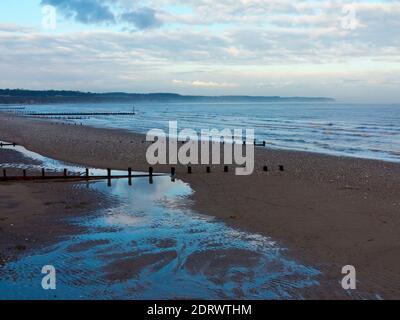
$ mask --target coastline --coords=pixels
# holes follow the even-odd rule
[[[400,176],[400,164],[371,160],[331,156],[293,151],[282,151],[256,148],[256,169],[253,175],[245,177],[235,176],[233,172],[223,173],[222,166],[212,166],[212,174],[207,175],[201,166],[194,166],[193,174],[188,176],[184,167],[176,165],[178,178],[190,184],[193,190],[193,209],[201,213],[212,215],[237,228],[271,237],[285,245],[290,254],[301,260],[319,267],[324,274],[320,288],[333,287],[333,292],[321,290],[318,298],[340,298],[346,296],[340,286],[342,266],[350,264],[356,266],[361,292],[378,293],[385,299],[400,298],[400,187],[398,183]],[[130,167],[138,171],[147,171],[148,167],[144,155],[148,144],[143,143],[143,135],[120,130],[95,128],[19,118],[8,115],[0,115],[0,139],[15,142],[43,155],[56,159],[99,168],[125,169]],[[170,166],[155,166],[156,171],[169,172]],[[263,164],[272,168],[268,174],[262,171]],[[277,165],[285,165],[285,172],[278,172]]]

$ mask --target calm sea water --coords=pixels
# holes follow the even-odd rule
[[[297,150],[400,162],[400,104],[354,104],[332,103],[267,103],[213,104],[151,103],[135,105],[137,113],[136,117],[101,117],[79,120],[85,124],[100,127],[122,128],[142,133],[154,128],[168,129],[168,121],[178,121],[179,128],[193,128],[197,130],[215,128],[219,129],[228,128],[254,128],[257,139],[266,140],[270,148]],[[132,111],[132,104],[108,103],[106,104],[70,104],[31,106],[27,109],[34,111]]]

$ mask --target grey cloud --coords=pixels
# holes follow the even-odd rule
[[[56,8],[66,16],[74,18],[75,20],[79,22],[88,24],[93,23],[115,23],[115,17],[109,6],[102,1],[96,0],[42,0],[41,5],[50,5]]]
[[[167,90],[173,79],[188,81],[198,80],[207,83],[231,83],[233,78],[245,86],[253,78],[245,76],[253,70],[260,70],[257,82],[274,83],[279,81],[264,71],[271,66],[281,68],[289,65],[291,70],[311,70],[324,79],[324,74],[332,74],[332,79],[342,79],[329,67],[325,68],[324,64],[342,64],[344,69],[337,72],[348,72],[351,79],[355,70],[366,70],[367,79],[369,70],[381,70],[381,78],[386,79],[390,70],[398,74],[399,70],[400,45],[399,22],[400,7],[399,2],[371,4],[367,2],[355,4],[357,18],[362,24],[354,30],[344,30],[340,20],[343,15],[341,4],[329,5],[324,1],[299,1],[292,7],[289,0],[270,0],[266,6],[264,0],[243,1],[225,0],[218,1],[200,0],[181,1],[182,5],[193,9],[180,12],[166,9],[166,5],[176,3],[171,0],[146,0],[144,8],[137,8],[137,2],[129,0],[67,1],[43,0],[42,3],[57,5],[60,12],[77,19],[78,4],[94,2],[110,11],[114,19],[108,20],[100,15],[84,20],[93,23],[105,23],[112,21],[128,30],[132,28],[148,30],[144,32],[109,32],[103,29],[81,34],[67,32],[60,34],[41,35],[34,33],[30,36],[22,33],[10,34],[15,28],[8,26],[0,27],[10,32],[0,32],[0,50],[3,54],[0,63],[0,71],[22,77],[30,73],[29,83],[42,82],[54,83],[58,78],[62,85],[62,75],[69,75],[71,86],[78,80],[82,88],[96,82],[98,88],[118,88],[127,84],[139,87],[145,84],[154,91],[153,83],[161,84],[158,90]],[[162,22],[171,24],[170,28],[158,28]],[[208,71],[199,76],[199,69]],[[299,71],[299,83],[304,75]],[[278,2],[283,2],[278,6],[271,5]],[[363,73],[358,79],[365,79]],[[225,25],[217,25],[225,22],[230,22]],[[389,81],[380,83],[395,83]]]
[[[153,32],[137,33],[106,32],[102,31],[85,33],[59,34],[0,34],[0,50],[3,54],[0,63],[0,69],[8,76],[0,82],[5,87],[53,88],[101,91],[119,90],[130,91],[172,91],[177,89],[172,79],[189,82],[198,81],[198,84],[228,83],[237,82],[245,94],[261,94],[264,89],[254,89],[257,83],[286,83],[288,78],[293,81],[292,90],[286,86],[282,95],[310,94],[319,88],[316,83],[326,82],[325,87],[333,88],[332,83],[345,79],[363,79],[362,83],[353,85],[357,88],[362,86],[368,78],[368,73],[357,75],[351,70],[344,74],[345,70],[329,71],[328,78],[322,70],[315,75],[297,71],[294,66],[289,72],[280,70],[275,72],[262,68],[268,64],[289,64],[297,58],[307,63],[312,62],[315,56],[332,61],[335,56],[345,57],[350,48],[332,50],[329,46],[314,47],[307,39],[294,41],[299,36],[277,35],[271,38],[266,32],[253,42],[249,41],[248,32],[211,36],[204,33],[189,31],[158,30]],[[239,49],[247,47],[250,51],[248,56],[229,56],[224,50],[231,45],[236,45]],[[366,83],[369,92],[377,92],[378,86],[392,90],[393,85],[386,84],[382,80],[379,85]],[[207,93],[212,91],[204,86],[198,85],[191,93]],[[382,69],[379,79],[390,79],[391,74]],[[238,90],[225,85],[223,93]],[[311,86],[307,90],[300,86],[309,81]],[[282,47],[282,39],[291,46]],[[274,94],[281,94],[275,87]],[[206,71],[199,74],[198,68]],[[331,95],[340,96],[332,91]],[[188,90],[189,86],[180,89]]]
[[[141,29],[147,29],[161,26],[162,22],[156,17],[156,11],[150,8],[147,8],[143,7],[145,8],[140,8],[136,10],[121,14],[121,20],[130,24],[133,24],[136,28]]]
[[[119,1],[101,0],[42,0],[41,5],[51,5],[58,9],[60,13],[69,18],[72,18],[81,23],[88,24],[125,24],[134,26],[137,29],[147,29],[161,26],[162,22],[157,18],[155,10],[147,7],[143,7],[135,9],[115,9],[115,5],[117,5]]]

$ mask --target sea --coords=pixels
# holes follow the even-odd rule
[[[200,136],[200,129],[254,129],[256,139],[267,143],[267,147],[275,149],[295,150],[342,156],[347,156],[396,162],[400,162],[400,104],[364,104],[329,102],[310,102],[298,103],[294,102],[260,103],[142,103],[138,104],[128,103],[95,103],[36,105],[25,106],[27,111],[38,112],[119,112],[135,110],[135,116],[97,116],[66,120],[77,123],[103,128],[118,128],[140,133],[146,133],[152,129],[162,129],[168,132],[169,121],[177,121],[179,130],[190,128],[196,130]]]

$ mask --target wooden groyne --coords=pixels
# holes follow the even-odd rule
[[[11,146],[16,147],[17,144],[15,143],[4,143],[0,142],[0,148],[8,146]]]
[[[266,141],[263,141],[259,142],[255,140],[254,141],[254,146],[261,146],[265,147],[266,145]]]
[[[0,177],[0,181],[37,181],[35,180],[43,181],[47,180],[52,181],[56,180],[75,181],[102,180],[128,179],[139,178],[150,178],[160,176],[169,176],[165,173],[154,173],[154,168],[150,166],[148,173],[138,174],[132,174],[132,168],[128,168],[127,175],[113,175],[111,169],[107,169],[107,174],[101,175],[90,175],[90,170],[86,168],[84,173],[77,173],[69,174],[67,169],[65,169],[59,174],[57,174],[53,171],[47,170],[43,168],[40,175],[35,175],[29,176],[26,169],[22,169],[22,175],[18,176],[9,176],[7,173],[7,169],[3,169]],[[171,177],[175,177],[177,173],[176,167],[171,167]],[[190,174],[194,173],[192,166],[187,166],[187,173]],[[229,173],[229,166],[223,166],[223,173]],[[211,172],[211,166],[207,166],[205,172],[210,175]],[[281,172],[285,171],[285,167],[279,164],[278,169]],[[269,166],[264,166],[262,171],[266,172],[270,171]],[[53,174],[48,175],[49,171]]]
[[[36,112],[22,112],[19,114],[26,116],[30,116],[51,117],[74,117],[95,116],[134,116],[136,112],[59,112],[61,113],[53,112],[42,112],[44,113]]]
[[[24,110],[27,108],[23,107],[0,107],[0,111],[9,111],[20,110]]]
[[[3,169],[0,177],[0,181],[6,182],[13,181],[79,181],[102,180],[107,180],[109,181],[117,179],[128,179],[130,185],[133,178],[141,178],[148,177],[151,183],[153,182],[152,178],[159,176],[168,176],[168,174],[154,174],[154,168],[150,167],[147,174],[132,174],[132,168],[128,168],[126,175],[113,175],[111,169],[107,169],[107,175],[90,175],[90,171],[87,167],[84,173],[80,173],[68,174],[68,170],[65,168],[61,174],[53,174],[55,171],[51,171],[51,175],[46,175],[46,169],[42,167],[41,175],[37,175],[29,176],[27,170],[23,168],[21,176],[9,176],[6,169]],[[175,167],[171,167],[171,177],[174,181],[177,171]],[[193,170],[191,166],[187,166],[187,174],[192,174]],[[224,173],[229,173],[229,166],[224,165],[223,170]],[[206,174],[211,174],[212,171],[210,166],[206,166]],[[278,169],[281,172],[285,171],[285,167],[279,164]],[[262,171],[266,172],[270,171],[268,166],[264,166]]]
[[[108,181],[119,179],[128,179],[149,177],[158,176],[165,176],[165,174],[154,174],[151,168],[148,174],[132,174],[132,170],[130,167],[126,175],[112,175],[112,169],[107,169],[107,175],[90,175],[90,170],[86,168],[85,173],[77,174],[68,174],[67,168],[63,170],[62,174],[57,174],[47,175],[44,167],[41,171],[41,175],[35,175],[29,176],[27,170],[22,170],[22,176],[9,176],[6,169],[2,169],[2,174],[0,178],[0,181],[65,181],[79,181],[102,180],[110,180]]]

